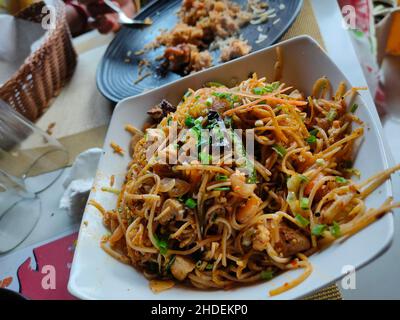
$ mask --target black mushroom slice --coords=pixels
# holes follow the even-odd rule
[[[152,108],[147,112],[150,117],[156,122],[158,123],[159,122],[170,113],[176,111],[176,107],[171,104],[171,103],[164,99],[163,99],[160,104],[157,105]]]

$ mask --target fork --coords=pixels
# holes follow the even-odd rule
[[[127,16],[120,7],[117,6],[113,1],[109,0],[104,0],[104,3],[111,9],[118,14],[118,22],[122,25],[133,28],[137,27],[148,26],[152,24],[151,21],[141,20],[132,19]]]

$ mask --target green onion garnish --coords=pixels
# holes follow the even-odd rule
[[[197,202],[192,198],[188,198],[185,202],[185,204],[188,208],[193,209],[197,206]]]
[[[337,114],[336,110],[331,109],[328,113],[327,115],[327,119],[331,122],[335,120],[337,116]]]
[[[351,113],[355,113],[359,106],[357,105],[359,104],[354,103],[351,107],[350,111]]]
[[[213,99],[214,98],[210,97],[206,100],[206,106],[208,106],[208,107],[212,106],[213,102]]]
[[[156,236],[158,235],[154,235],[155,241],[156,239],[156,244],[161,254],[164,255],[167,253],[168,249],[168,242],[166,240],[160,239]]]
[[[348,180],[342,177],[338,176],[337,175],[335,179],[336,181],[337,182],[341,184],[345,184],[349,181]]]
[[[211,263],[207,264],[206,268],[204,269],[208,270],[212,270],[213,268],[213,264],[209,264]]]
[[[228,180],[228,176],[219,174],[217,174],[215,178],[216,181],[226,181]]]
[[[229,191],[232,189],[229,187],[216,187],[218,188],[214,188],[213,191]]]
[[[188,127],[193,127],[195,124],[195,120],[190,116],[186,118],[185,121],[185,125]]]
[[[312,235],[317,236],[323,235],[322,234],[326,228],[327,226],[324,224],[318,224],[314,225],[314,226],[311,231]]]
[[[303,210],[308,210],[309,208],[309,199],[304,197],[300,199],[300,208]]]
[[[262,87],[258,87],[253,89],[253,93],[257,95],[262,95],[266,93],[266,89]]]
[[[309,181],[308,177],[304,176],[306,175],[301,175],[300,173],[299,177],[301,182],[308,182]]]
[[[316,142],[317,141],[316,136],[312,135],[310,135],[307,139],[306,137],[306,141],[308,144],[312,144]]]
[[[191,96],[192,92],[189,90],[185,93],[184,98],[190,97],[188,96]]]
[[[284,147],[278,144],[274,144],[272,147],[272,148],[280,157],[284,157],[286,155],[287,151]]]
[[[341,235],[340,225],[336,222],[333,222],[333,226],[330,227],[330,232],[335,238],[339,238]]]
[[[309,134],[313,136],[316,136],[318,133],[319,132],[318,129],[314,129],[310,131]]]
[[[295,217],[296,220],[301,226],[306,227],[308,226],[310,222],[308,222],[310,221],[299,214],[298,213]]]
[[[260,278],[263,280],[267,280],[267,281],[272,279],[274,275],[274,272],[273,271],[265,270],[267,271],[262,271],[260,274]]]

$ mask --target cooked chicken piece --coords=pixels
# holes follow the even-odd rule
[[[194,48],[191,48],[191,46],[187,44],[181,44],[174,47],[168,47],[165,51],[164,56],[165,58],[168,62],[168,69],[175,72],[181,72],[190,64],[191,60],[191,51],[198,50]]]
[[[255,234],[253,240],[253,249],[257,250],[258,251],[262,251],[266,249],[269,242],[270,237],[270,233],[266,225],[264,224],[258,224],[255,229]]]
[[[249,45],[248,45],[246,41],[244,41],[237,39],[231,40],[227,47],[222,48],[220,57],[223,62],[229,61],[248,54],[251,50],[253,48]]]
[[[195,263],[193,263],[190,259],[182,257],[183,256],[176,256],[175,260],[170,269],[173,276],[180,281],[183,281],[187,276],[190,272],[192,272],[195,267]]]
[[[191,26],[184,23],[179,23],[169,32],[160,35],[157,39],[159,43],[165,46],[176,46],[180,44],[192,44],[198,46],[203,46],[204,44],[202,40],[203,38],[203,29]]]
[[[178,220],[176,221],[182,220],[184,212],[185,211],[183,205],[179,201],[172,199],[167,199],[164,203],[163,205],[160,214],[154,219],[158,220],[161,225],[163,225],[167,224],[170,220],[174,219]]]
[[[191,56],[190,71],[193,72],[202,70],[207,68],[211,66],[212,64],[212,57],[208,50],[200,52],[193,52]]]
[[[288,225],[281,224],[279,228],[280,242],[276,246],[276,250],[280,253],[285,257],[289,257],[309,249],[310,247],[310,242],[308,238],[300,232],[287,226]]]

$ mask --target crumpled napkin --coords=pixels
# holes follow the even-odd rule
[[[88,149],[76,157],[69,174],[63,183],[64,188],[66,189],[60,201],[59,206],[62,209],[66,209],[71,216],[82,215],[91,189],[93,184],[97,169],[99,160],[102,153],[102,149],[96,148]]]

